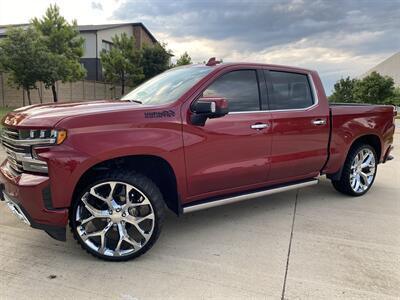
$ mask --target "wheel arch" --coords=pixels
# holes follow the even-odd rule
[[[154,155],[129,155],[108,159],[91,166],[81,175],[74,188],[72,195],[71,203],[77,198],[79,193],[86,184],[88,184],[96,172],[109,170],[116,168],[123,170],[126,169],[134,170],[150,178],[158,187],[163,195],[164,201],[169,209],[173,211],[175,214],[180,215],[181,211],[181,204],[177,184],[177,177],[170,163],[162,157]]]
[[[370,145],[374,149],[378,159],[378,163],[379,163],[381,158],[382,152],[382,142],[380,138],[377,134],[365,134],[367,135],[363,135],[359,136],[353,140],[350,146],[347,150],[340,168],[338,171],[332,174],[327,174],[327,177],[332,180],[339,180],[342,174],[343,168],[343,166],[352,148],[353,148],[357,145],[362,144],[366,144]]]
[[[366,134],[368,135],[364,135],[360,136],[353,141],[347,152],[346,157],[346,159],[349,152],[354,146],[362,143],[367,144],[374,148],[376,154],[379,162],[381,157],[382,151],[382,144],[381,140],[378,135],[374,134]]]

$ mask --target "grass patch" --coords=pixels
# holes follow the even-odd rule
[[[9,112],[15,109],[16,108],[4,107],[0,107],[0,116],[1,118]]]

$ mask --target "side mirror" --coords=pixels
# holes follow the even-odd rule
[[[229,112],[228,103],[226,99],[222,98],[214,98],[216,97],[208,98],[200,98],[194,102],[191,109],[193,113],[191,116],[191,120],[192,124],[200,126],[204,126],[207,119],[210,118],[217,118],[225,116]]]

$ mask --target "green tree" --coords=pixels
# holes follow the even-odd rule
[[[145,78],[148,79],[170,68],[169,67],[171,52],[166,50],[164,45],[157,43],[152,45],[146,44],[143,46],[141,60],[141,64]]]
[[[189,56],[187,52],[184,52],[184,54],[180,56],[181,57],[177,60],[176,65],[176,66],[180,66],[192,64],[192,61],[190,56]]]
[[[349,103],[354,102],[353,93],[354,87],[357,82],[357,80],[356,79],[352,79],[348,77],[344,79],[343,78],[336,82],[334,86],[334,90],[333,94],[329,97],[329,101],[332,102],[338,102]]]
[[[354,101],[362,103],[363,102],[368,103],[379,104],[384,103],[390,98],[394,96],[394,82],[392,78],[388,76],[382,76],[378,73],[374,71],[369,75],[360,80],[355,84],[353,92]]]
[[[46,88],[52,88],[54,102],[58,101],[55,83],[60,80],[63,82],[80,80],[84,78],[86,71],[80,63],[80,58],[82,57],[84,49],[83,50],[84,39],[79,36],[76,20],[72,20],[72,25],[68,23],[65,18],[60,15],[59,7],[56,5],[50,5],[42,19],[35,18],[31,21],[35,29],[42,34],[47,51],[47,59],[43,65],[40,80],[44,83]]]
[[[400,87],[394,89],[394,92],[392,96],[384,100],[385,104],[390,104],[398,106],[400,106]]]
[[[130,84],[134,85],[140,82],[144,78],[142,66],[140,68],[140,51],[136,49],[134,37],[128,37],[126,33],[123,33],[119,36],[117,35],[112,38],[113,45],[109,51],[103,50],[100,55],[106,81],[113,83],[120,83],[122,87],[122,94],[125,94],[125,86]]]
[[[3,70],[9,74],[9,83],[19,88],[23,88],[27,93],[28,103],[31,104],[31,99],[30,90],[37,88],[36,84],[40,76],[42,65],[45,59],[45,46],[39,33],[35,31],[31,26],[26,29],[18,28],[11,28],[7,30],[7,36],[0,41],[0,64]]]

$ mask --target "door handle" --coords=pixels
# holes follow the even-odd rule
[[[269,124],[263,123],[258,123],[251,125],[251,127],[252,129],[261,130],[269,127]]]
[[[313,120],[312,123],[312,124],[318,126],[327,124],[326,123],[326,119],[315,119],[317,120]]]

